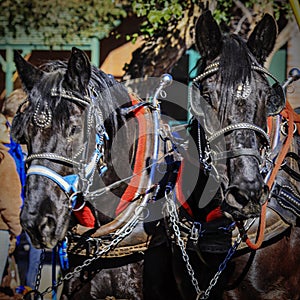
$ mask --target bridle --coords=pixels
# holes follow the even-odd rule
[[[64,176],[62,176],[53,170],[49,168],[39,164],[30,165],[27,171],[27,176],[36,175],[47,177],[58,185],[65,193],[69,201],[69,206],[73,211],[82,209],[85,204],[85,200],[79,208],[75,208],[77,197],[80,193],[84,196],[88,194],[90,186],[92,185],[95,172],[99,165],[101,166],[97,169],[102,176],[107,169],[104,159],[104,140],[109,138],[104,126],[102,113],[96,103],[98,94],[93,86],[91,89],[87,89],[88,96],[81,98],[69,91],[62,89],[51,89],[51,97],[58,97],[84,107],[88,109],[86,136],[84,145],[80,149],[71,159],[54,153],[34,153],[29,155],[26,160],[27,163],[36,160],[46,159],[59,164],[68,165],[78,170],[78,172]],[[52,115],[47,106],[45,107],[45,111],[40,112],[39,104],[34,113],[33,123],[42,129],[51,126]],[[92,125],[96,128],[93,153],[89,159],[89,152],[90,136]],[[81,156],[81,160],[75,158]]]
[[[205,152],[199,151],[199,158],[205,170],[209,171],[212,169],[217,170],[216,165],[219,162],[224,160],[241,156],[252,156],[256,158],[261,166],[261,172],[268,172],[269,167],[266,168],[267,163],[271,154],[270,138],[266,131],[260,127],[254,124],[245,122],[233,124],[231,124],[212,133],[205,129],[206,139],[204,147],[200,137],[200,120],[206,119],[203,111],[194,105],[193,101],[191,101],[191,108],[198,120],[198,145],[199,149],[205,148]],[[260,137],[261,145],[262,145],[261,152],[253,148],[242,148],[227,150],[229,151],[212,150],[212,144],[215,143],[226,135],[242,129],[250,130]],[[215,62],[207,66],[204,71],[200,75],[193,79],[193,84],[197,86],[199,82],[212,75],[213,75],[219,71],[219,62]],[[278,80],[269,72],[264,68],[258,65],[252,64],[251,69],[255,71],[270,77],[278,84],[280,84]],[[246,89],[245,96],[240,91],[239,97],[247,98],[250,93]],[[244,86],[240,89],[243,90]]]

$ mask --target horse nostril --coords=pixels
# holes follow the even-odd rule
[[[249,201],[248,196],[244,193],[238,188],[234,186],[233,187],[229,187],[227,190],[226,196],[227,200],[231,199],[232,200],[228,202],[230,202],[235,201],[243,207],[247,205]]]
[[[39,226],[38,227],[38,228],[40,232],[43,237],[49,237],[53,231],[55,227],[55,221],[53,217],[49,216],[45,216],[41,221]]]

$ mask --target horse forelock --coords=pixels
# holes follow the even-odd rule
[[[222,123],[227,112],[231,111],[231,107],[227,107],[232,105],[233,101],[230,100],[234,97],[233,93],[236,89],[238,84],[245,83],[251,83],[251,65],[255,59],[249,50],[245,41],[240,37],[234,34],[224,36],[224,40],[221,54],[219,60],[220,64],[219,65],[220,91],[220,98],[223,101],[220,101],[219,114]]]
[[[222,85],[233,86],[241,82],[245,83],[244,82],[251,79],[251,66],[253,59],[252,53],[248,50],[246,42],[240,37],[234,34],[224,36],[224,41],[220,58],[220,63],[219,70],[222,80]]]

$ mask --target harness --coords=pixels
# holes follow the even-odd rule
[[[53,290],[62,284],[64,280],[68,280],[101,257],[120,257],[147,250],[150,241],[149,237],[139,235],[140,228],[147,213],[147,204],[154,199],[157,192],[155,177],[157,170],[157,165],[161,159],[171,154],[169,153],[159,157],[160,125],[160,110],[157,98],[163,88],[172,83],[172,77],[166,74],[161,77],[159,86],[150,102],[143,102],[130,95],[132,107],[121,108],[121,114],[126,115],[133,112],[141,128],[139,134],[146,135],[150,120],[153,124],[152,134],[153,138],[153,147],[148,148],[150,140],[145,137],[138,143],[136,159],[145,160],[146,156],[151,158],[151,163],[146,167],[140,164],[135,165],[133,175],[107,186],[103,190],[93,193],[89,191],[97,165],[100,160],[106,168],[103,161],[104,153],[104,140],[108,138],[102,119],[102,113],[100,119],[95,111],[95,100],[91,97],[80,98],[70,92],[52,90],[52,94],[88,108],[88,133],[94,120],[96,128],[100,128],[96,134],[95,143],[95,149],[91,159],[87,160],[87,151],[82,148],[74,157],[81,156],[85,158],[78,162],[74,158],[70,159],[53,153],[36,153],[29,156],[27,161],[46,159],[62,164],[66,164],[79,169],[79,173],[63,176],[48,168],[41,165],[29,165],[28,176],[36,175],[45,176],[57,184],[65,193],[71,203],[70,210],[74,211],[77,195],[82,194],[85,199],[93,198],[116,187],[121,183],[130,180],[130,183],[123,196],[117,211],[120,215],[112,222],[122,220],[121,224],[112,231],[109,223],[98,228],[93,234],[88,236],[83,231],[83,236],[75,239],[77,243],[68,248],[74,253],[90,256],[81,266],[77,266],[74,271],[68,273],[52,286]],[[67,252],[67,240],[65,238],[59,251],[62,266],[68,267]],[[42,116],[40,121],[38,111],[34,120],[42,128],[49,125],[49,120],[42,122],[50,116],[46,111]],[[144,109],[148,105],[151,109],[152,121],[147,115],[148,123],[144,121],[145,116]],[[132,244],[129,237],[133,234],[133,239],[141,239],[140,245]],[[144,173],[139,182],[136,181],[136,176],[140,173]],[[49,292],[49,288],[38,295],[42,296]],[[132,190],[133,181],[139,185]],[[148,171],[149,179],[145,182]],[[84,144],[86,148],[89,141]],[[107,168],[103,169],[103,174]],[[123,214],[126,218],[122,219]]]
[[[278,149],[279,145],[279,141],[278,134],[280,126],[278,111],[274,111],[277,126],[275,130],[275,135],[271,135],[271,141],[269,135],[261,128],[255,125],[248,123],[240,123],[231,125],[211,133],[207,130],[206,145],[202,145],[199,118],[205,119],[205,113],[197,103],[191,102],[191,109],[196,114],[198,121],[198,136],[199,160],[202,164],[206,172],[211,172],[212,168],[216,170],[214,163],[226,158],[231,158],[244,155],[255,156],[261,164],[265,160],[264,167],[260,171],[265,173],[265,183],[267,183],[271,191],[270,196],[276,196],[281,206],[286,208],[294,212],[300,208],[300,198],[299,194],[289,188],[280,186],[276,191],[279,184],[274,182],[280,167],[295,180],[300,179],[300,174],[296,172],[284,162],[285,158],[290,157],[300,164],[299,156],[292,152],[288,152],[296,127],[294,122],[300,122],[300,116],[296,115],[289,103],[285,103],[286,109],[280,114],[288,121],[287,132],[287,137],[282,148],[274,156],[274,149]],[[201,243],[202,235],[209,234],[209,230],[204,225],[197,222],[180,219],[174,206],[172,199],[167,196],[167,205],[168,211],[171,217],[169,224],[173,229],[175,237],[171,238],[179,247],[182,253],[182,257],[186,264],[187,270],[197,294],[197,299],[206,299],[209,297],[211,290],[216,284],[221,274],[236,251],[244,247],[240,245],[244,241],[246,245],[252,249],[258,249],[261,245],[264,239],[264,232],[267,228],[267,240],[274,238],[274,230],[282,232],[289,227],[275,212],[267,208],[268,201],[263,205],[260,219],[254,219],[250,220],[244,224],[237,222],[229,223],[228,221],[226,226],[217,225],[217,232],[213,230],[213,238],[218,233],[222,231],[226,235],[232,236],[231,246],[227,252],[225,259],[220,265],[218,270],[210,282],[208,287],[205,291],[201,291],[185,250],[188,245],[195,245],[194,251],[196,251]],[[255,149],[235,149],[228,151],[223,151],[213,152],[210,145],[226,134],[241,129],[247,129],[254,132],[262,138],[262,144],[265,149],[263,156]],[[256,71],[272,77],[277,84],[272,86],[281,96],[284,95],[283,90],[289,83],[299,78],[299,71],[295,76],[288,79],[285,85],[280,90],[278,81],[275,77],[262,67],[253,65],[252,69]],[[204,72],[194,79],[194,83],[203,79],[215,73],[219,70],[219,63],[214,63],[206,68]],[[259,228],[259,233],[255,245],[251,242],[247,232],[253,225],[256,220],[256,228]],[[218,221],[219,216],[218,211],[212,213],[217,216],[216,222],[222,222],[222,220]],[[266,227],[266,215],[268,211],[269,217],[267,220],[271,223]],[[206,244],[202,250],[210,252]],[[252,229],[251,238],[255,234]],[[216,245],[212,251],[216,253]],[[221,253],[225,251],[220,247]],[[203,259],[200,253],[200,259]],[[288,201],[289,205],[285,206]]]
[[[35,153],[28,156],[26,160],[27,163],[36,160],[46,159],[59,164],[65,164],[77,169],[78,169],[78,173],[62,176],[50,168],[38,164],[30,165],[27,171],[27,176],[38,175],[47,177],[57,184],[66,195],[70,203],[70,207],[74,210],[78,194],[87,195],[90,187],[92,183],[94,174],[98,164],[104,156],[104,139],[108,140],[108,136],[104,127],[101,110],[95,108],[95,100],[92,96],[81,99],[76,96],[69,91],[61,90],[60,93],[54,89],[50,92],[52,96],[59,96],[78,105],[83,105],[88,108],[88,127],[87,132],[89,133],[91,129],[91,125],[93,122],[98,130],[95,136],[95,142],[93,154],[90,159],[87,158],[88,152],[89,140],[85,142],[85,152],[82,148],[72,159],[53,153]],[[46,113],[39,113],[39,105],[34,114],[34,121],[36,125],[42,128],[46,128],[51,122],[52,116],[48,114],[47,121],[43,122]],[[99,170],[100,175],[103,175],[107,169],[107,168],[103,160]],[[80,162],[74,159],[81,154],[82,155]],[[81,210],[85,204],[84,202],[81,207],[75,210]]]
[[[203,103],[196,103],[191,100],[191,108],[193,113],[198,120],[199,124],[204,125],[206,136],[206,141],[204,146],[200,138],[200,131],[198,134],[199,149],[205,149],[204,152],[199,151],[199,161],[203,164],[205,169],[209,171],[213,168],[216,170],[215,164],[227,158],[234,158],[240,156],[252,156],[256,158],[263,167],[267,164],[265,162],[269,160],[270,152],[270,138],[266,131],[257,125],[245,122],[231,124],[212,133],[207,126],[205,120],[205,113],[201,107],[205,101],[203,98]],[[257,134],[262,145],[261,154],[257,149],[249,148],[243,148],[233,149],[226,151],[216,150],[212,150],[213,144],[226,135],[241,129],[249,130]],[[268,76],[272,78],[275,82],[275,83],[272,87],[280,97],[284,97],[284,93],[282,88],[279,88],[280,84],[276,78],[263,67],[252,64],[251,69]],[[197,85],[199,82],[219,71],[219,61],[207,66],[202,74],[193,79],[193,83]],[[246,99],[249,95],[248,87],[241,86],[240,90],[237,91],[237,97]],[[272,113],[276,114],[280,112],[275,111]],[[280,109],[280,110],[284,107],[284,102]],[[193,100],[192,95],[189,99]]]

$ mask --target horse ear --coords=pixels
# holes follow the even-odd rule
[[[257,24],[250,36],[247,43],[248,47],[255,57],[260,64],[263,64],[268,56],[270,54],[274,47],[277,36],[277,25],[275,19],[269,14],[265,14],[264,16]]]
[[[42,76],[44,72],[31,64],[31,63],[27,62],[19,52],[15,50],[14,53],[14,61],[20,78],[24,88],[26,92],[30,92],[37,81],[39,81]]]
[[[195,29],[196,35],[196,44],[201,56],[207,58],[205,59],[211,60],[215,58],[220,54],[222,46],[222,34],[220,29],[217,23],[212,16],[211,11],[208,10],[202,14],[199,18],[196,23]]]
[[[91,65],[89,59],[85,53],[79,49],[73,46],[72,50],[71,55],[68,62],[68,68],[66,74],[66,79],[68,83],[72,88],[73,89],[82,92],[85,90],[89,82],[91,75]]]

